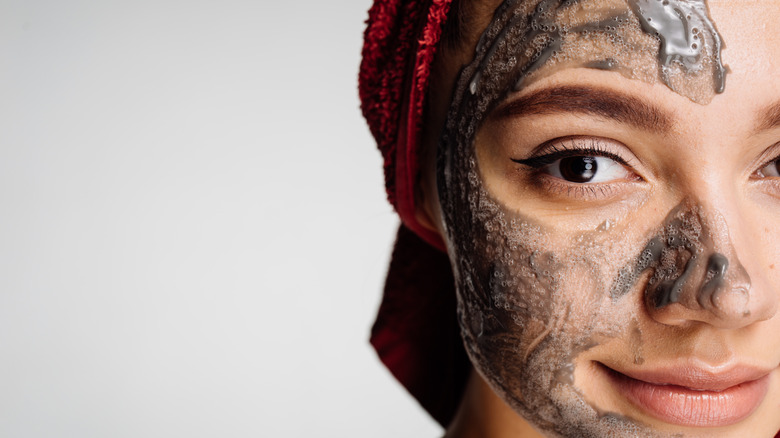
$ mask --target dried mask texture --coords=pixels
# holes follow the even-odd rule
[[[469,85],[469,91],[475,95],[481,86],[494,87],[493,82],[483,83],[483,78],[507,72],[514,82],[511,88],[514,92],[559,69],[581,67],[616,71],[629,78],[654,83],[660,80],[676,92],[698,103],[708,103],[714,95],[724,91],[726,70],[721,59],[722,40],[708,14],[704,1],[644,0],[548,0],[538,1],[510,0],[503,3],[496,12],[493,20],[482,36],[476,49],[477,57],[481,59]]]
[[[644,293],[647,306],[659,308],[675,303],[681,303],[690,308],[696,308],[721,314],[748,315],[750,279],[734,251],[728,235],[724,219],[714,212],[708,212],[691,201],[684,201],[668,215],[659,231],[646,245],[639,255],[627,266],[623,267],[611,290],[612,299],[618,299],[635,288],[642,275],[648,276]]]
[[[661,78],[670,88],[683,95],[696,95],[710,89],[720,94],[724,91],[726,70],[721,59],[720,52],[723,47],[722,39],[709,16],[706,4],[703,0],[674,1],[670,0],[628,0],[630,5],[645,32],[656,35],[660,42],[658,54]],[[691,75],[705,84],[697,84],[705,89],[697,92],[689,85]]]

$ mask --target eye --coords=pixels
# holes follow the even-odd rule
[[[636,184],[644,181],[633,165],[635,157],[625,145],[614,140],[596,137],[577,136],[552,140],[541,145],[527,158],[509,158],[513,162],[522,166],[515,168],[520,182],[540,194],[550,199],[573,201],[604,201],[631,193],[638,188]]]
[[[544,172],[553,177],[574,183],[601,183],[630,178],[632,174],[620,163],[610,158],[603,156],[572,156],[559,159],[540,169]]]
[[[780,158],[770,162],[760,169],[757,172],[760,177],[780,177]]]
[[[562,184],[566,183],[579,185],[605,183],[622,180],[635,180],[639,178],[628,163],[629,159],[624,159],[625,149],[615,142],[596,138],[577,137],[569,139],[556,140],[545,145],[540,151],[528,158],[522,159],[512,159],[512,161],[530,168],[537,177],[553,178]]]

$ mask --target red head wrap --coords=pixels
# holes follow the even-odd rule
[[[429,243],[440,249],[445,248],[439,235],[420,225],[415,217],[415,192],[419,171],[419,153],[422,113],[433,59],[446,17],[452,0],[376,0],[371,8],[364,37],[363,56],[359,77],[359,88],[363,113],[383,155],[387,194],[390,202],[396,209],[405,225]]]
[[[448,258],[441,250],[445,247],[439,235],[420,225],[415,216],[415,187],[418,182],[422,116],[433,59],[452,0],[375,0],[370,12],[364,37],[363,58],[359,75],[359,88],[363,113],[383,155],[387,194],[403,223],[398,235],[379,313],[372,331],[371,342],[383,362],[393,374],[437,421],[445,426],[450,422],[458,406],[470,367],[460,338],[456,315],[454,286]]]

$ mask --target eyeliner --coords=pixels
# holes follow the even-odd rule
[[[606,157],[624,165],[628,165],[624,159],[617,155],[607,151],[590,148],[585,149],[568,149],[560,150],[547,154],[537,156],[533,156],[525,159],[511,159],[513,162],[533,168],[540,168],[553,163],[558,160],[571,157]]]

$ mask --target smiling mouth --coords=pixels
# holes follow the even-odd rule
[[[689,368],[669,369],[645,372],[632,372],[630,376],[598,363],[605,372],[613,386],[631,403],[652,417],[672,424],[697,427],[717,427],[735,424],[750,416],[765,398],[769,384],[769,373],[748,368],[737,368],[727,373],[719,374],[712,374]]]

